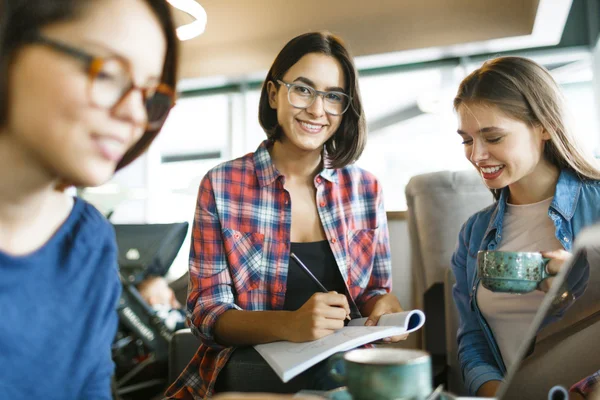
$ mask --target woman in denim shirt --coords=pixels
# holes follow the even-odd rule
[[[477,273],[477,254],[479,250],[539,251],[551,260],[548,266],[549,273],[556,273],[569,255],[574,240],[581,229],[600,219],[600,169],[596,160],[585,152],[565,123],[563,101],[558,87],[547,70],[530,60],[516,57],[501,57],[489,61],[463,80],[454,101],[459,121],[458,133],[462,138],[466,156],[480,174],[496,200],[494,204],[470,217],[460,231],[457,249],[452,258],[452,268],[456,278],[453,294],[460,316],[458,335],[458,355],[468,393],[493,397],[543,297],[543,292],[537,291],[520,296],[491,292],[481,286]],[[545,281],[541,288],[546,291],[550,283]]]

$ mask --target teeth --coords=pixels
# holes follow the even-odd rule
[[[300,122],[303,126],[310,130],[316,131],[320,130],[322,126],[320,125],[315,125],[304,122]]]
[[[489,174],[494,173],[498,171],[504,167],[502,166],[495,166],[497,167],[486,168],[482,167],[481,170],[485,173]]]
[[[103,145],[109,149],[114,152],[119,151],[121,150],[122,146],[122,144],[114,140],[110,139],[103,139],[105,140],[100,140],[100,141]]]

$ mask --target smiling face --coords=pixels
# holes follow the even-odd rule
[[[88,77],[85,62],[44,45],[32,44],[23,47],[15,57],[10,72],[7,124],[2,129],[3,140],[8,140],[21,154],[26,163],[36,165],[52,179],[61,180],[80,186],[97,186],[110,179],[121,156],[145,133],[146,113],[142,95],[139,90],[133,90],[112,109],[101,108],[90,102]],[[61,42],[97,57],[122,57],[128,65],[134,85],[141,87],[155,86],[162,73],[166,50],[166,40],[157,18],[144,0],[102,0],[91,2],[78,19],[42,28],[41,34],[50,39]]]
[[[293,107],[288,100],[288,90],[283,84],[277,88],[273,82],[268,82],[269,103],[272,108],[277,110],[278,123],[283,132],[281,139],[282,144],[307,152],[322,151],[324,143],[336,132],[340,125],[343,115],[338,116],[330,115],[324,111],[323,97],[317,96],[309,108],[301,109]],[[287,83],[292,83],[306,85],[320,91],[337,91],[347,93],[344,83],[345,79],[343,70],[339,62],[333,57],[317,53],[310,53],[304,56],[285,73],[282,80]]]
[[[458,132],[462,138],[466,157],[475,167],[482,177],[487,187],[491,189],[499,189],[509,186],[513,191],[513,186],[527,188],[528,182],[533,183],[548,172],[548,163],[543,156],[544,141],[549,140],[548,134],[540,127],[533,127],[523,122],[509,117],[495,106],[462,104],[458,109],[459,125]]]

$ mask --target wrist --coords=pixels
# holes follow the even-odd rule
[[[363,317],[367,317],[370,316],[376,303],[383,296],[385,295],[381,294],[376,294],[365,302],[362,305],[359,309],[360,312]]]
[[[277,340],[290,341],[290,327],[295,317],[295,311],[273,311],[273,318],[272,323],[269,324],[271,331],[271,335]]]

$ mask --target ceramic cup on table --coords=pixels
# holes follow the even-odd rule
[[[432,391],[432,375],[431,360],[429,354],[423,351],[416,350],[385,348],[374,348],[370,349],[358,349],[333,355],[329,360],[330,374],[334,379],[346,385],[347,389],[353,400],[393,400],[406,398],[416,400],[425,400]]]

